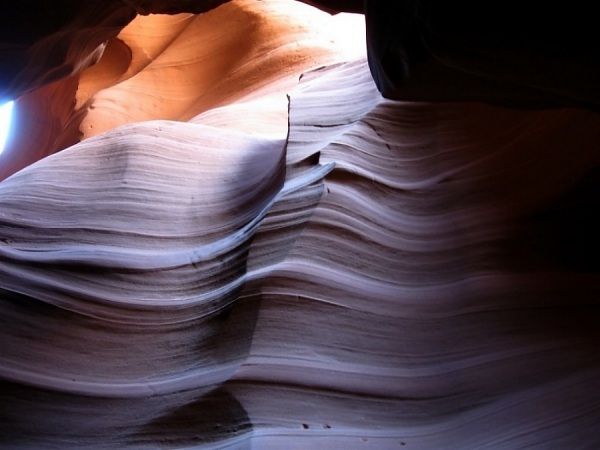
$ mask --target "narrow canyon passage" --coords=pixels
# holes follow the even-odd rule
[[[105,43],[100,57],[76,73],[20,95],[15,104],[17,130],[0,163],[0,449],[142,449],[157,448],[237,449],[374,448],[455,449],[590,448],[600,445],[600,346],[597,208],[600,119],[590,104],[528,104],[467,99],[386,99],[375,82],[362,14],[330,14],[292,0],[237,0],[175,15],[139,15]],[[115,3],[111,23],[122,23],[130,11]],[[170,8],[170,2],[126,2],[146,8]]]

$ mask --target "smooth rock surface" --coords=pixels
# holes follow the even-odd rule
[[[600,446],[600,371],[598,193],[600,118],[591,108],[517,108],[472,102],[395,101],[383,98],[372,78],[365,51],[361,16],[331,16],[291,1],[233,1],[204,15],[140,16],[105,46],[103,59],[92,67],[20,98],[21,116],[39,119],[1,163],[6,177],[0,190],[0,449],[305,449],[441,449],[594,448]],[[211,22],[239,24],[226,33]]]

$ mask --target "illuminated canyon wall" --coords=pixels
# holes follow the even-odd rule
[[[69,54],[84,56],[64,78],[32,75],[31,90],[7,83],[5,92],[17,92],[17,131],[0,160],[0,359],[0,449],[195,448],[202,449],[593,448],[600,445],[600,342],[597,210],[600,123],[593,94],[583,100],[584,85],[570,89],[532,88],[526,75],[514,89],[489,90],[501,77],[492,71],[469,89],[473,69],[457,77],[416,56],[414,77],[392,79],[381,28],[358,15],[332,15],[296,2],[236,0],[212,9],[218,2],[106,2],[101,29]],[[445,82],[457,88],[448,99],[435,97]],[[459,67],[474,67],[450,52]],[[135,16],[135,11],[179,14]]]

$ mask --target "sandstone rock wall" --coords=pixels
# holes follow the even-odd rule
[[[296,2],[235,0],[196,17],[216,4],[199,2],[130,2],[106,7],[102,30],[103,56],[95,65],[49,84],[22,95],[17,102],[18,131],[0,163],[0,285],[0,449],[219,448],[262,449],[300,448],[363,449],[593,448],[599,445],[600,397],[598,219],[599,116],[589,104],[517,104],[491,92],[485,104],[479,91],[459,102],[442,98],[384,99],[374,82],[365,47],[364,19],[359,16],[332,16]],[[140,15],[122,30],[114,24],[158,8],[175,16]],[[79,56],[93,53],[94,44],[77,50]]]

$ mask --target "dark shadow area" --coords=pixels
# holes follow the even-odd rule
[[[150,422],[130,438],[137,444],[146,443],[150,445],[158,442],[164,448],[178,448],[201,444],[215,443],[227,439],[238,437],[250,432],[252,428],[249,417],[243,407],[233,395],[228,391],[227,387],[221,387]]]

